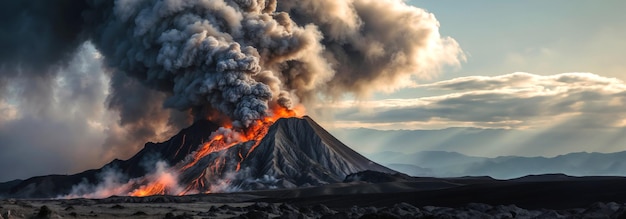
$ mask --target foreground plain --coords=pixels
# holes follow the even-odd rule
[[[386,175],[374,172],[367,172],[347,178],[347,182],[316,187],[247,192],[182,196],[116,197],[101,199],[0,199],[0,210],[5,218],[29,218],[38,217],[61,218],[231,218],[342,218],[476,218],[555,218],[561,217],[573,218],[626,218],[626,177],[572,177],[560,174],[530,176],[509,180],[497,180],[487,177],[435,178],[411,177],[400,175]]]

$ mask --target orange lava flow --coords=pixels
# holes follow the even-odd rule
[[[266,135],[269,130],[270,126],[279,119],[284,118],[289,118],[294,117],[301,118],[305,113],[305,109],[303,105],[298,105],[292,109],[288,109],[280,107],[272,109],[272,115],[264,118],[263,120],[257,120],[244,134],[248,141],[254,140],[255,143],[248,152],[245,157],[242,157],[240,163],[257,147],[261,140]]]
[[[145,185],[137,189],[130,193],[130,196],[143,197],[148,196],[161,194],[165,194],[166,192],[166,185],[161,183],[156,182],[158,183],[151,183],[147,185]]]
[[[254,145],[250,149],[245,156],[239,150],[239,160],[235,171],[240,171],[241,164],[248,156],[259,144],[268,131],[270,126],[280,118],[300,117],[304,115],[305,111],[303,105],[299,105],[292,109],[288,109],[281,107],[274,107],[269,116],[255,122],[248,127],[243,129],[232,129],[231,125],[227,124],[224,128],[230,131],[224,133],[218,132],[214,132],[211,140],[202,144],[196,151],[191,160],[179,169],[171,169],[169,170],[181,173],[195,165],[203,158],[212,153],[227,149],[243,142],[254,141]],[[173,194],[184,195],[193,192],[204,192],[196,190],[207,186],[205,180],[207,174],[212,174],[205,171],[193,180],[191,184],[187,185],[180,191],[171,188],[177,184],[177,179],[171,179],[172,175],[159,175],[156,179],[151,182],[136,189],[129,194],[131,196],[140,196],[161,195],[179,191]],[[206,169],[218,175],[225,167],[226,161],[223,157],[222,159],[217,159]]]
[[[179,195],[184,195],[189,193],[193,191],[197,188],[203,188],[205,185],[204,178],[206,174],[206,173],[204,170],[199,177],[193,180],[191,184],[187,186],[185,190]]]
[[[197,164],[197,162],[201,160],[204,157],[214,152],[229,148],[241,142],[235,141],[234,141],[230,143],[224,142],[225,136],[221,134],[217,135],[212,139],[208,142],[203,144],[200,149],[197,150],[195,154],[192,161],[188,163],[188,164],[181,168],[181,170],[185,170]]]
[[[173,193],[178,191],[178,178],[176,175],[166,171],[165,172],[161,171],[156,171],[159,172],[152,175],[148,175],[143,181],[150,181],[146,184],[141,186],[128,194],[131,196],[136,196],[141,197],[153,195]]]
[[[238,153],[239,160],[237,165],[236,167],[236,171],[239,171],[241,168],[241,162],[244,160],[241,149]]]

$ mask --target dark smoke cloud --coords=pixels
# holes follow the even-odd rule
[[[107,95],[110,79],[103,69],[101,57],[92,45],[88,43],[78,48],[77,53],[64,67],[60,67],[53,73],[57,76],[48,80],[37,77],[16,77],[11,80],[7,87],[3,87],[7,92],[0,96],[0,169],[13,169],[0,175],[0,181],[53,173],[73,173],[90,168],[96,168],[115,158],[126,159],[133,155],[148,141],[162,141],[186,125],[175,122],[184,121],[188,117],[188,113],[163,109],[161,102],[135,109],[139,114],[133,116],[134,120],[123,120],[115,108],[109,109],[104,107],[111,95]],[[132,86],[136,89],[126,95],[136,94],[151,100],[162,101],[165,95],[141,86]],[[158,98],[150,99],[150,92]]]
[[[114,72],[111,76],[110,82],[111,94],[107,97],[106,102],[108,109],[118,112],[119,116],[116,120],[119,121],[117,125],[110,125],[106,131],[107,137],[103,145],[107,152],[106,157],[115,157],[119,156],[126,157],[130,156],[142,147],[147,141],[162,141],[173,135],[182,128],[190,124],[189,118],[189,113],[184,111],[168,110],[162,107],[163,102],[166,98],[165,94],[148,88],[124,74],[119,72]]]
[[[16,166],[25,167],[16,171],[17,175],[0,177],[0,181],[9,179],[53,172],[76,171],[96,167],[115,158],[127,158],[141,148],[145,142],[162,140],[181,128],[189,124],[188,113],[163,109],[162,104],[166,94],[146,88],[121,74],[114,78],[114,68],[103,69],[98,53],[89,42],[93,33],[92,24],[101,15],[85,1],[41,1],[0,1],[0,78],[0,139],[1,167]],[[28,158],[37,159],[39,167],[28,165]],[[116,101],[116,97],[125,97],[124,102]],[[107,90],[117,95],[107,95]],[[124,83],[134,87],[123,87]]]
[[[60,0],[56,1],[44,1],[27,0],[23,1],[1,1],[0,6],[0,55],[0,77],[16,76],[20,74],[37,75],[55,73],[50,70],[51,65],[57,65],[62,62],[67,61],[71,58],[75,50],[85,41],[86,37],[81,33],[83,25],[82,12],[87,6],[85,1]]]
[[[217,115],[226,116],[235,126],[244,127],[268,115],[275,106],[289,108],[299,103],[309,104],[323,98],[335,99],[347,92],[359,97],[366,97],[374,91],[389,91],[413,84],[413,79],[432,76],[442,65],[457,64],[463,59],[461,50],[453,39],[441,37],[438,32],[438,23],[433,15],[421,9],[408,6],[401,0],[301,0],[135,0],[27,1],[7,1],[0,3],[0,83],[0,108],[15,99],[23,99],[3,111],[19,111],[26,107],[46,111],[52,102],[60,72],[85,42],[91,43],[102,56],[103,70],[109,82],[107,100],[73,98],[101,108],[105,105],[110,113],[108,122],[102,123],[107,137],[104,144],[113,153],[129,154],[137,148],[124,149],[172,132],[189,124],[192,117],[201,118]],[[76,91],[85,93],[103,91],[96,88]]]
[[[84,42],[85,38],[81,33],[82,23],[82,12],[86,6],[85,2],[75,2],[68,0],[63,0],[54,2],[46,1],[27,1],[0,1],[0,99],[11,94],[18,95],[21,102],[29,109],[35,109],[44,114],[45,106],[50,105],[52,84],[60,68],[68,62],[78,47]]]
[[[103,73],[93,46],[85,45],[77,50],[77,54],[69,60],[67,66],[60,67],[43,75],[28,77],[21,75],[13,77],[3,88],[6,92],[0,95],[0,168],[6,170],[0,176],[0,181],[22,178],[51,173],[69,173],[100,166],[103,162],[107,162],[114,157],[102,157],[102,150],[99,146],[104,139],[102,132],[107,126],[116,126],[115,122],[107,123],[112,117],[108,111],[104,109],[102,104],[106,97],[107,79]]]
[[[163,103],[166,107],[182,110],[194,109],[194,112],[205,112],[209,109],[217,110],[234,120],[235,124],[246,127],[252,122],[267,116],[270,101],[290,107],[290,91],[283,88],[278,73],[272,73],[272,69],[282,68],[288,60],[295,62],[307,52],[314,49],[320,39],[320,35],[315,28],[304,28],[293,25],[286,14],[262,13],[268,8],[251,2],[195,1],[151,1],[127,2],[119,1],[113,6],[105,4],[101,7],[112,7],[113,13],[106,14],[103,21],[95,29],[94,42],[107,58],[107,64],[141,81],[144,85],[169,94]],[[314,57],[318,57],[321,49],[314,50]],[[195,115],[201,117],[206,115]]]
[[[100,10],[94,22],[93,37],[95,44],[107,59],[108,64],[140,81],[145,85],[168,94],[163,106],[180,110],[196,109],[193,112],[206,112],[207,108],[221,112],[234,120],[236,125],[247,127],[251,122],[267,116],[269,106],[291,107],[294,102],[313,100],[320,92],[334,96],[347,92],[362,96],[377,90],[388,90],[407,85],[411,77],[431,74],[445,64],[458,64],[461,52],[454,39],[439,37],[438,23],[432,14],[399,1],[280,1],[260,1],[120,1],[91,4]]]

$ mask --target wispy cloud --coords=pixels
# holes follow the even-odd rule
[[[498,76],[474,76],[457,78],[418,86],[422,88],[447,91],[447,94],[410,99],[392,99],[360,102],[355,104],[351,102],[342,102],[335,105],[339,126],[350,127],[358,126],[388,129],[407,128],[420,129],[454,127],[506,128],[510,129],[533,128],[543,128],[567,122],[571,126],[582,128],[626,127],[626,83],[620,79],[605,77],[590,73],[566,73],[546,76],[520,72]]]

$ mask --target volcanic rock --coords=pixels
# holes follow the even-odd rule
[[[267,219],[269,218],[269,214],[266,212],[254,210],[252,210],[248,212],[237,217],[235,218],[244,219]]]
[[[39,210],[37,216],[37,218],[50,218],[52,214],[52,212],[50,208],[45,205],[43,205]]]
[[[11,211],[9,210],[5,211],[4,211],[1,216],[2,216],[3,219],[8,219],[12,218]]]
[[[407,181],[411,181],[412,179],[411,177],[405,174],[397,173],[391,174],[388,172],[381,172],[369,170],[359,172],[350,174],[345,178],[343,182],[355,182],[362,181],[360,182],[379,183],[390,182]]]

